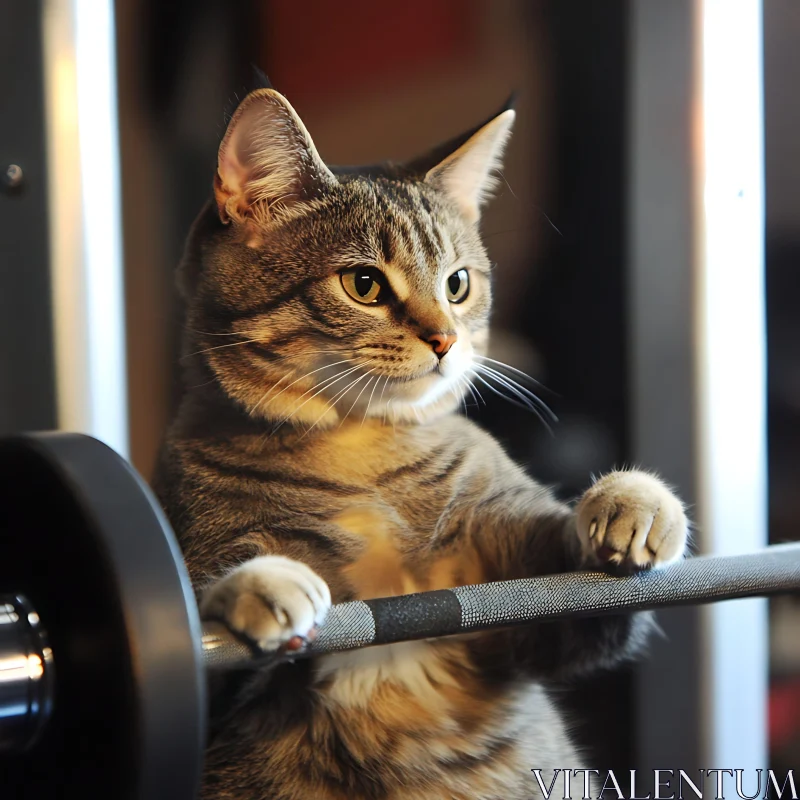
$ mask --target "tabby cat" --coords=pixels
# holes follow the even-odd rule
[[[610,565],[630,571],[658,567],[683,557],[688,525],[681,502],[653,475],[636,471],[614,472],[598,479],[572,509],[513,463],[493,438],[457,411],[470,382],[487,361],[492,269],[479,234],[479,218],[515,116],[511,108],[414,163],[357,169],[326,166],[302,122],[283,95],[261,88],[240,102],[219,149],[213,196],[192,227],[178,279],[186,307],[186,389],[161,455],[155,486],[178,535],[205,617],[220,619],[267,651],[294,646],[322,622],[330,603]],[[649,614],[538,624],[522,629],[379,647],[263,670],[236,671],[214,686],[215,713],[202,796],[219,800],[459,800],[529,798],[540,795],[530,770],[585,766],[545,688],[546,683],[616,664],[639,650],[652,624]]]

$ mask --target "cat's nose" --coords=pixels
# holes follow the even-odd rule
[[[434,351],[440,359],[446,355],[457,340],[457,335],[454,333],[435,333],[424,338],[432,347]]]

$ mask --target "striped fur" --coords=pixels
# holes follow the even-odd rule
[[[573,511],[509,460],[497,441],[456,412],[475,361],[486,348],[491,301],[490,266],[474,220],[508,126],[493,121],[432,164],[356,171],[323,168],[306,132],[284,99],[272,91],[245,101],[222,145],[215,195],[193,225],[179,277],[186,305],[185,395],[162,452],[155,486],[176,530],[203,606],[255,638],[292,630],[273,577],[288,561],[260,574],[253,565],[278,563],[263,556],[281,556],[309,566],[328,586],[333,602],[572,570],[610,560],[625,568],[648,568],[682,556],[687,525],[680,502],[654,477],[638,473],[613,474],[598,481]],[[220,800],[420,800],[446,798],[529,798],[539,793],[529,770],[585,767],[543,685],[614,664],[638,651],[651,623],[649,615],[635,615],[545,624],[442,641],[395,645],[262,671],[239,671],[218,679],[213,689],[213,730],[202,797]],[[392,290],[383,304],[362,306],[344,292],[339,271],[364,265],[380,268]],[[460,267],[470,271],[470,294],[462,304],[447,303],[443,284]],[[444,332],[458,339],[441,360],[428,339]],[[272,123],[283,126],[281,136],[247,132]],[[281,148],[287,149],[262,156],[258,147]]]

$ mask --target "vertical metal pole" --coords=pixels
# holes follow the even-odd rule
[[[44,124],[41,3],[4,3],[0,28],[0,119],[4,120],[0,134],[0,435],[25,430],[49,429],[56,425],[56,410],[53,365],[53,340],[49,299],[49,269],[46,149]]]
[[[695,550],[702,553],[729,554],[758,548],[766,543],[765,327],[764,322],[762,149],[761,6],[759,0],[631,0],[631,41],[629,205],[631,223],[629,291],[634,460],[660,469],[692,505]],[[766,766],[767,620],[764,600],[746,600],[698,609],[677,609],[659,616],[667,636],[656,642],[639,673],[637,738],[641,768],[753,768]]]
[[[115,33],[112,0],[45,0],[43,11],[43,28],[50,234],[51,292],[54,322],[56,388],[59,427],[94,435],[127,457],[128,451],[127,401],[116,94]]]
[[[762,546],[767,542],[766,471],[766,344],[764,259],[762,0],[706,0],[701,4],[703,144],[701,269],[697,270],[697,360],[700,491],[698,502],[704,550],[718,554],[742,552]],[[705,673],[705,745],[710,763],[734,763],[750,770],[767,765],[766,706],[768,663],[767,601],[755,600],[708,607],[702,611]]]

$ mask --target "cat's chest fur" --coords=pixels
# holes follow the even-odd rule
[[[376,424],[336,429],[322,436],[305,458],[319,474],[353,488],[354,492],[333,505],[325,500],[327,518],[352,544],[354,556],[345,571],[359,600],[448,587],[484,579],[476,565],[473,570],[454,540],[458,532],[459,520],[491,483],[491,453],[478,453],[477,440],[486,435],[466,420],[455,418],[440,425],[393,430]]]
[[[458,417],[437,426],[393,429],[370,423],[335,429],[320,437],[305,457],[322,475],[361,489],[331,512],[330,520],[353,544],[354,557],[344,572],[358,600],[450,587],[484,580],[477,558],[457,543],[446,541],[452,525],[457,525],[458,513],[452,505],[470,505],[470,493],[484,481],[485,460],[473,461],[478,438],[484,435],[471,423]],[[324,657],[317,662],[315,674],[329,701],[338,706],[363,708],[374,703],[377,692],[384,700],[413,697],[445,720],[453,710],[443,686],[456,693],[458,685],[445,661],[459,658],[459,643],[408,642]],[[437,546],[437,531],[442,540]]]

